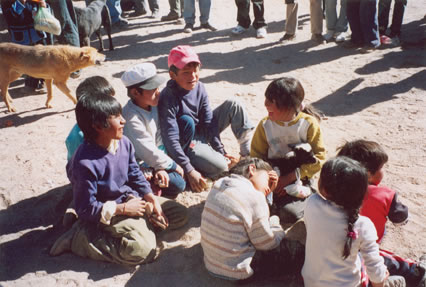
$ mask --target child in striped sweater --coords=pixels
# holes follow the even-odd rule
[[[253,275],[253,257],[258,250],[270,250],[276,248],[284,260],[291,261],[286,245],[280,244],[283,240],[285,233],[280,224],[277,216],[270,217],[269,210],[265,197],[276,187],[278,177],[269,164],[260,159],[247,157],[241,161],[229,171],[229,175],[216,181],[206,200],[205,206],[202,214],[201,229],[201,243],[204,253],[205,266],[212,275],[223,279],[234,280],[247,279]],[[281,268],[283,265],[275,264]],[[272,254],[268,252],[263,254]]]

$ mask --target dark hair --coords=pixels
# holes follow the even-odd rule
[[[341,156],[328,160],[323,166],[321,170],[319,184],[320,191],[324,189],[327,199],[335,203],[343,208],[347,216],[348,224],[347,236],[343,252],[343,259],[345,259],[349,256],[353,238],[355,237],[350,234],[355,234],[354,225],[359,216],[359,210],[361,206],[368,187],[368,178],[366,170],[359,162],[344,156]]]
[[[338,147],[338,156],[345,156],[355,160],[359,162],[372,174],[376,173],[388,160],[388,156],[381,146],[377,142],[360,139],[349,142],[347,142],[342,146]]]
[[[111,84],[103,77],[101,76],[94,76],[87,78],[81,82],[78,86],[76,90],[76,94],[77,100],[83,96],[87,94],[93,94],[91,93],[97,92],[108,95],[109,96],[113,96],[115,95],[115,91]]]
[[[251,157],[245,157],[245,158],[241,160],[233,167],[228,171],[228,175],[230,174],[234,174],[241,175],[247,178],[249,178],[249,167],[250,165],[254,165],[257,169],[269,171],[273,170],[269,163],[266,162],[259,158]]]
[[[290,108],[294,109],[297,113],[302,111],[315,117],[319,122],[321,118],[320,111],[308,104],[304,106],[301,111],[301,105],[304,99],[305,92],[303,87],[300,82],[296,79],[291,77],[282,77],[284,78],[277,79],[271,82],[268,86],[265,92],[265,98],[272,102],[280,109],[286,108]]]
[[[131,86],[132,87],[127,87],[127,96],[131,99],[133,99],[133,97],[131,93],[132,88],[133,89],[135,89],[141,94],[142,94],[144,90],[143,88]]]
[[[177,75],[180,69],[175,66],[176,65],[172,65],[169,67],[169,71],[172,72],[176,75]],[[193,67],[200,66],[200,63],[196,62],[191,62],[187,64],[188,66]]]
[[[80,98],[77,103],[75,111],[78,126],[79,126],[83,133],[86,140],[94,142],[97,138],[98,134],[95,127],[108,128],[109,126],[107,119],[111,116],[116,116],[121,114],[122,109],[120,104],[115,98],[110,96],[110,95],[98,92],[94,92]]]

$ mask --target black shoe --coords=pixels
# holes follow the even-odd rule
[[[194,24],[191,24],[187,23],[184,28],[183,32],[186,33],[192,33]]]
[[[286,41],[290,41],[294,39],[295,39],[296,35],[294,34],[285,33],[283,37],[279,39],[281,40],[278,41],[282,42]]]
[[[324,44],[325,42],[325,41],[322,35],[320,34],[312,34],[311,39],[314,43],[319,44],[317,45]]]
[[[147,14],[146,10],[138,10],[140,11],[136,11],[130,14],[129,13],[129,17],[137,17],[142,16]]]
[[[70,75],[71,78],[75,79],[79,77],[80,77],[81,74],[81,70],[77,70],[77,71],[72,72]]]
[[[161,17],[161,21],[170,21],[177,20],[179,19],[179,15],[178,14],[170,13],[169,14]]]
[[[207,23],[201,24],[200,28],[205,29],[212,31],[217,31],[218,29],[210,24],[208,21]]]

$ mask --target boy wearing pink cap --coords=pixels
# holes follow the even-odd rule
[[[240,156],[248,156],[254,125],[249,121],[247,113],[240,103],[234,99],[227,100],[213,111],[210,106],[206,89],[199,79],[200,67],[201,63],[197,54],[190,46],[177,46],[170,51],[168,58],[169,73],[171,78],[161,93],[158,107],[161,135],[168,154],[182,167],[190,185],[193,191],[199,192],[206,188],[206,180],[203,176],[210,178],[214,178],[228,169],[228,162],[236,162],[235,158],[226,153],[219,134],[230,125],[232,130],[240,145]]]

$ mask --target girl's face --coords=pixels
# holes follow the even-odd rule
[[[124,125],[126,122],[124,118],[123,118],[121,114],[117,115],[114,115],[109,117],[107,120],[109,127],[105,128],[102,129],[102,132],[105,138],[113,139],[117,139],[118,140],[122,138]]]
[[[249,179],[253,185],[255,189],[261,192],[266,196],[272,191],[270,186],[271,184],[270,177],[267,171],[266,170],[256,169],[253,164],[249,167],[250,169],[250,177]]]
[[[382,180],[384,176],[383,169],[383,165],[373,174],[372,175],[369,171],[368,174],[368,183],[374,185],[379,185]]]
[[[268,114],[269,118],[273,121],[283,121],[287,122],[290,121],[295,118],[296,113],[293,108],[281,108],[281,109],[276,106],[275,102],[269,100],[269,99],[265,98],[265,100],[264,104],[268,112]]]

